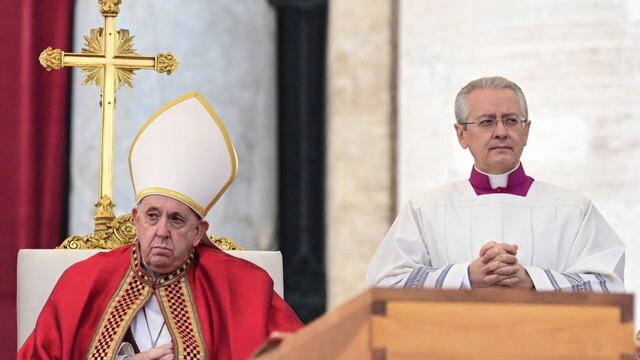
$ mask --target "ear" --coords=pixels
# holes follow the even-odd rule
[[[138,212],[137,207],[135,207],[131,210],[131,214],[135,224],[136,223],[137,223]]]
[[[203,236],[205,236],[206,232],[207,231],[209,227],[209,223],[207,221],[201,220],[197,226],[196,229],[196,236],[192,243],[193,247],[195,247],[200,243]]]
[[[529,131],[531,125],[531,121],[529,121],[525,124],[524,133],[524,141],[523,146],[526,146],[527,144],[528,139]]]
[[[467,132],[464,128],[464,126],[456,122],[455,124],[454,122],[454,127],[456,134],[459,143],[463,149],[467,149],[468,148],[468,144],[466,140],[466,136]]]

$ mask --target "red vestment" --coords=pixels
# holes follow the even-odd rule
[[[68,268],[56,285],[39,316],[34,330],[18,352],[18,359],[114,359],[125,332],[136,314],[152,296],[156,296],[162,308],[177,358],[246,359],[264,342],[272,331],[292,332],[303,326],[294,312],[274,290],[272,280],[263,269],[247,261],[231,256],[216,248],[199,245],[183,265],[173,273],[154,280],[142,268],[136,245],[130,245],[105,253],[101,253]]]

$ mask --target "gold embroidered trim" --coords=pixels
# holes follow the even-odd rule
[[[87,359],[112,359],[115,355],[127,329],[133,317],[150,296],[151,289],[129,270],[123,280],[107,308],[103,316],[95,336],[90,346]]]
[[[177,359],[193,360],[198,359],[206,359],[206,350],[203,337],[195,309],[195,304],[186,277],[184,277],[178,281],[158,289],[158,293],[164,308],[164,312],[168,327],[173,334],[175,355]]]

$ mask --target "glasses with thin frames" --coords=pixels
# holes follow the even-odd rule
[[[515,116],[507,116],[501,119],[491,118],[481,118],[474,122],[466,122],[461,124],[465,126],[468,125],[476,125],[480,130],[491,131],[495,129],[499,121],[501,121],[504,127],[508,129],[516,129],[520,128],[524,128],[528,120],[526,119]]]

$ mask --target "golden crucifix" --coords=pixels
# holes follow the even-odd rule
[[[96,206],[94,234],[85,237],[73,236],[66,239],[61,246],[67,248],[114,248],[130,242],[135,236],[135,230],[129,216],[125,215],[116,219],[113,212],[112,193],[113,144],[114,128],[115,91],[124,84],[131,87],[135,69],[153,69],[161,73],[171,74],[178,67],[178,60],[170,53],[153,56],[143,56],[136,54],[132,42],[133,38],[126,29],[116,30],[116,18],[122,0],[99,0],[101,14],[104,18],[104,28],[91,29],[89,36],[84,36],[85,46],[80,53],[66,53],[59,49],[49,47],[42,52],[39,58],[40,62],[48,71],[66,66],[78,66],[85,74],[84,84],[93,83],[101,88],[102,127],[100,169],[100,189],[98,202]]]

